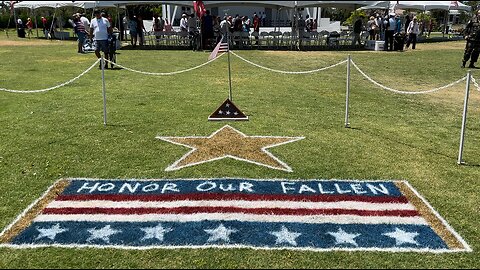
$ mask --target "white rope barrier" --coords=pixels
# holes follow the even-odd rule
[[[210,60],[204,63],[194,67],[186,69],[173,72],[160,73],[150,72],[141,71],[126,67],[116,63],[110,61],[106,59],[103,59],[107,62],[114,65],[126,70],[133,72],[142,74],[147,75],[162,76],[173,75],[182,73],[194,70],[204,66],[214,61],[224,55],[224,53],[223,53],[217,57]]]
[[[0,88],[0,91],[2,91],[14,93],[37,93],[50,91],[67,85],[75,81],[87,73],[93,68],[95,67],[100,60],[101,59],[97,59],[92,65],[79,75],[72,79],[64,83],[49,88],[37,90],[14,90],[2,88]]]
[[[480,90],[480,85],[478,84],[473,76],[471,76],[471,79],[474,85],[477,89],[479,92]]]
[[[374,80],[363,72],[354,62],[355,61],[351,61],[351,62],[356,69],[368,80],[379,87],[385,90],[400,94],[423,94],[430,93],[442,90],[446,88],[450,87],[463,81],[466,80],[467,76],[465,76],[458,80],[447,85],[432,89],[431,90],[419,91],[413,92],[415,91],[403,91],[390,88],[379,83]]]
[[[345,63],[348,61],[346,60],[345,60],[330,66],[312,70],[306,71],[286,71],[278,70],[259,65],[259,64],[254,63],[242,57],[235,53],[236,52],[231,51],[232,54],[242,60],[252,65],[269,71],[286,74],[306,74],[318,72],[332,68]]]

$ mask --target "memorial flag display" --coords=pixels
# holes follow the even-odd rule
[[[248,120],[248,116],[245,115],[230,99],[226,99],[222,105],[221,105],[209,116],[208,120],[213,121],[218,120],[216,121],[227,120]]]

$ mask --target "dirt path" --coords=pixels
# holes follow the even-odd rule
[[[0,47],[5,46],[45,46],[64,45],[66,41],[54,40],[44,40],[34,39],[28,40],[30,39],[26,39],[24,40],[0,40]]]

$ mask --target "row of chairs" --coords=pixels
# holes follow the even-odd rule
[[[246,32],[234,32],[231,36],[232,43],[240,48],[244,47],[248,47],[252,48],[257,47],[263,47],[275,49],[276,48],[293,46],[312,47],[318,47],[322,46],[334,48],[338,48],[342,46],[347,46],[352,45],[354,38],[354,33],[345,31],[339,32],[334,31],[330,32],[326,31],[316,32],[303,32],[301,38],[299,38],[296,32],[275,32],[253,32],[250,34]],[[368,39],[369,33],[365,31],[361,33],[360,39],[363,44]]]
[[[274,49],[297,46],[308,47],[318,47],[322,46],[326,47],[335,48],[352,45],[354,38],[354,33],[345,31],[338,32],[334,31],[330,32],[324,30],[319,32],[303,32],[301,37],[299,38],[296,32],[286,32],[274,31],[268,32],[264,31],[260,32],[234,32],[229,36],[232,45],[236,48],[244,49],[262,48]],[[145,45],[154,46],[191,46],[189,34],[183,31],[178,32],[174,31],[166,32],[164,31],[150,32],[145,33]],[[364,43],[368,39],[369,33],[365,31],[361,35],[361,42]],[[209,46],[215,45],[216,35],[214,39],[209,40]]]

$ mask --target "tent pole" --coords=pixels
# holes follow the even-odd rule
[[[444,39],[445,35],[447,27],[448,17],[449,12],[447,9],[446,12],[444,20],[444,26],[443,37]]]
[[[122,23],[120,18],[119,5],[114,5],[116,6],[117,14],[118,28],[119,32],[122,28],[121,23]],[[123,36],[121,34],[120,36],[120,41],[122,41],[121,37]]]
[[[8,33],[10,22],[11,22],[12,12],[10,12],[9,21],[8,19],[7,27],[5,31],[7,38],[9,38],[9,34]]]
[[[36,34],[37,38],[39,38],[38,28],[37,17],[35,10],[36,9],[32,9],[33,15],[35,20]]]
[[[13,8],[13,15],[15,23],[16,29],[18,28],[17,18],[15,8]]]
[[[50,29],[50,33],[52,32],[52,29],[56,26],[54,26],[56,15],[57,8],[55,8],[54,12],[54,16],[53,16]],[[50,34],[50,40],[52,38]]]

